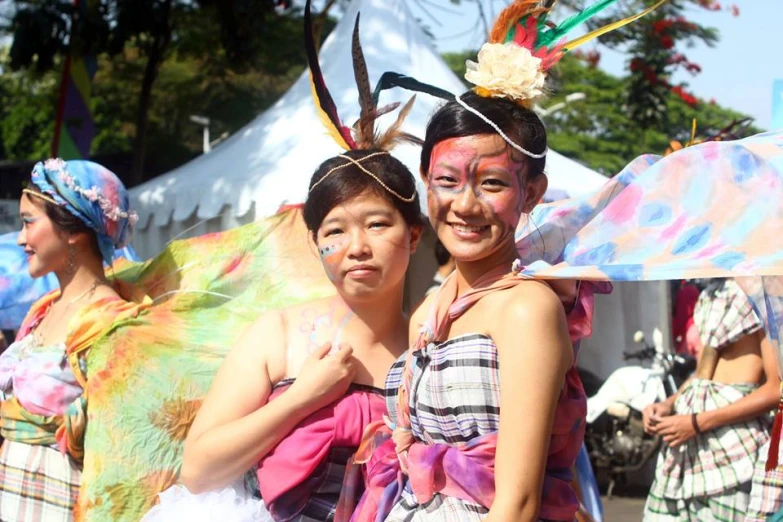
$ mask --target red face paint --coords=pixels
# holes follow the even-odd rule
[[[514,159],[502,139],[493,135],[480,135],[445,140],[437,144],[432,151],[428,183],[428,207],[430,220],[440,239],[456,260],[474,261],[482,258],[513,242],[516,228],[522,215],[525,202],[524,178],[525,164]]]

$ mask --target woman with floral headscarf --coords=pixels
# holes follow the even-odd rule
[[[18,240],[27,255],[30,275],[37,278],[54,272],[60,288],[45,296],[33,305],[23,323],[16,340],[0,357],[0,433],[4,440],[0,453],[0,521],[70,521],[80,485],[80,466],[86,407],[84,389],[86,384],[85,359],[95,340],[108,331],[115,321],[138,314],[140,306],[121,297],[106,277],[104,266],[112,264],[115,249],[127,246],[137,217],[129,210],[128,195],[122,183],[112,172],[93,162],[52,159],[35,165],[29,185],[24,189],[20,204],[22,227]]]

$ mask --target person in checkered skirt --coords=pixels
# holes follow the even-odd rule
[[[700,295],[693,315],[703,347],[694,376],[686,382],[678,393],[663,402],[652,405],[644,410],[644,425],[648,433],[662,436],[664,444],[657,463],[656,475],[645,506],[644,521],[743,521],[748,511],[754,470],[759,460],[765,461],[772,410],[778,403],[780,382],[775,354],[764,336],[762,325],[741,288],[732,280],[712,280]]]

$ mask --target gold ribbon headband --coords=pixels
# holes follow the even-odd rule
[[[57,206],[61,206],[55,200],[44,194],[30,189],[24,188],[22,192],[33,196],[53,204]]]
[[[388,192],[400,200],[407,203],[412,203],[416,197],[416,191],[415,186],[413,194],[409,197],[404,197],[384,183],[380,178],[361,164],[364,161],[382,155],[389,155],[389,151],[380,151],[368,155],[357,160],[345,155],[337,155],[349,162],[336,166],[325,173],[317,182],[313,184],[309,191],[310,193],[332,173],[350,165],[354,165],[363,172],[371,177]]]

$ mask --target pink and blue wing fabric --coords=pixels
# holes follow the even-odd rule
[[[764,321],[773,344],[780,346],[783,311],[783,282],[777,277],[783,274],[783,131],[778,130],[731,142],[709,142],[683,149],[663,158],[650,155],[638,157],[594,195],[542,205],[520,224],[516,236],[522,267],[519,276],[540,279],[565,279],[627,281],[668,280],[713,277],[739,277],[755,308]]]

